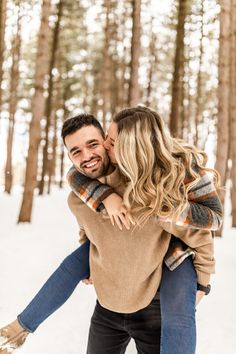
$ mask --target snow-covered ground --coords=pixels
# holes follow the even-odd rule
[[[0,192],[0,327],[13,320],[24,307],[47,278],[63,259],[67,255],[78,246],[78,229],[76,223],[67,206],[67,191],[54,191],[52,196],[35,197],[33,224],[17,225],[16,221],[21,199],[20,191],[15,190],[12,196],[7,196]],[[235,272],[236,268],[236,230],[229,227],[229,216],[225,224],[224,239],[216,239],[215,245],[217,264],[217,271],[212,282],[212,293],[203,299],[197,309],[198,345],[197,354],[234,354],[236,349],[236,308],[235,304],[236,288]],[[86,346],[89,324],[96,298],[93,287],[80,284],[67,303],[45,322],[34,334],[30,336],[26,343],[20,351],[21,354],[84,354]],[[126,354],[132,354],[136,353],[134,345],[131,341]]]

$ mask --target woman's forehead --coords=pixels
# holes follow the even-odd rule
[[[113,122],[112,122],[109,127],[107,131],[107,133],[110,139],[114,140],[116,139],[118,134],[117,129],[117,124]]]

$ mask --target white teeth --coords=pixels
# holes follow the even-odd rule
[[[85,167],[86,167],[89,168],[87,167],[92,167],[96,165],[98,161],[95,161],[95,162],[85,165]]]

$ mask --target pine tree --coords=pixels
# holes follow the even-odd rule
[[[45,78],[48,72],[48,41],[49,25],[48,20],[49,18],[51,5],[50,0],[43,0],[41,18],[41,23],[38,38],[38,43],[35,73],[35,93],[32,102],[32,119],[30,124],[29,141],[29,146],[26,169],[23,198],[19,215],[18,222],[30,222],[32,213],[34,190],[37,183],[37,177],[38,149],[41,135],[40,122],[43,116],[45,108],[44,86]]]
[[[1,113],[2,97],[2,90],[1,86],[3,77],[3,63],[4,59],[5,43],[5,34],[6,16],[6,12],[7,0],[1,0],[0,3],[0,111]]]
[[[12,168],[12,154],[14,131],[15,121],[15,117],[18,100],[18,95],[19,73],[19,66],[21,46],[21,17],[20,10],[21,12],[20,4],[20,0],[17,0],[15,4],[17,11],[17,18],[16,33],[13,37],[12,46],[12,62],[10,82],[10,88],[9,111],[9,124],[8,128],[7,149],[7,156],[5,170],[5,192],[10,194],[12,186],[13,175]]]
[[[221,7],[220,20],[220,36],[219,59],[219,76],[218,99],[219,104],[218,109],[217,134],[217,143],[216,162],[215,167],[221,175],[222,183],[224,186],[226,183],[227,165],[228,161],[229,147],[229,119],[230,85],[230,22],[231,0],[221,0],[220,3]],[[221,201],[224,206],[224,192],[222,189],[219,193]]]
[[[172,99],[171,103],[170,124],[170,128],[171,134],[175,137],[177,137],[179,133],[180,111],[181,104],[182,99],[181,95],[182,91],[182,85],[184,66],[184,43],[185,31],[184,27],[187,14],[188,6],[188,0],[179,0],[178,15],[178,20],[176,40],[176,47],[174,63],[174,70],[172,86]]]
[[[140,96],[139,87],[139,80],[138,82],[139,74],[139,62],[141,47],[140,49],[141,43],[140,45],[141,27],[140,23],[141,11],[141,0],[132,0],[133,11],[132,18],[133,22],[132,33],[131,54],[130,73],[129,91],[128,96],[128,104],[130,107],[135,106],[138,104]]]

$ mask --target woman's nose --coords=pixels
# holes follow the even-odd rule
[[[109,139],[106,139],[103,144],[104,148],[107,150],[111,149],[110,148],[110,144],[108,140]]]

